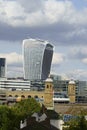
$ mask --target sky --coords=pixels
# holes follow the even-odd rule
[[[35,38],[49,41],[54,47],[54,53],[51,68],[51,73],[53,74],[60,75],[65,79],[70,79],[72,78],[76,80],[87,80],[87,0],[0,0],[0,57],[4,57],[6,58],[7,66],[7,76],[10,77],[18,77],[23,76],[23,70],[22,45],[22,41],[27,38]]]

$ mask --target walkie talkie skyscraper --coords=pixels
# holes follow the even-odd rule
[[[27,39],[23,40],[23,62],[24,74],[24,78],[27,79],[32,80],[30,81],[37,80],[45,80],[48,76],[50,74],[51,64],[53,53],[53,47],[49,42],[40,40],[38,39]]]

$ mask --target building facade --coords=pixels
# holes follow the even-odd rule
[[[86,102],[87,104],[87,81],[75,80],[75,86],[76,84],[75,89],[75,102],[84,102],[85,103]],[[61,92],[62,94],[62,92],[68,95],[68,90],[69,80],[61,80],[63,79],[60,80],[59,78],[55,78],[55,75],[50,77],[53,79],[54,89],[55,92]]]
[[[27,90],[28,91],[29,90],[30,92],[30,81],[28,80],[21,79],[17,79],[7,78],[9,79],[5,78],[0,78],[0,90],[9,90],[13,91],[18,90]]]
[[[52,109],[53,111],[54,107],[54,103],[53,98],[54,94],[53,81],[49,76],[45,81],[45,90],[44,95],[45,93],[44,100],[44,104],[47,109]]]
[[[53,83],[52,79],[49,78],[45,80],[45,90],[41,91],[27,91],[29,88],[29,81],[25,81],[25,82],[22,80],[23,81],[19,80],[20,81],[16,80],[7,80],[7,82],[5,78],[3,81],[0,85],[1,85],[0,88],[0,102],[3,104],[7,102],[5,101],[9,102],[13,102],[17,101],[18,102],[22,100],[22,99],[35,98],[36,100],[37,101],[41,103],[42,104],[44,104],[47,109],[49,109],[53,110],[54,108],[53,93]],[[16,87],[15,88],[13,91],[10,89],[8,89],[14,87],[12,88]],[[19,88],[22,90],[18,91],[18,89]],[[5,88],[3,89],[1,89],[1,88]]]
[[[25,39],[23,42],[23,62],[24,74],[24,78],[27,79],[32,80],[30,81],[39,80],[45,80],[48,76],[50,74],[51,64],[53,53],[53,47],[49,42],[45,41],[43,41],[35,39]]]
[[[76,101],[76,84],[72,79],[70,82],[69,80],[68,89],[68,95],[70,99],[70,103],[75,103]]]
[[[6,59],[4,58],[0,58],[0,77],[6,77]]]

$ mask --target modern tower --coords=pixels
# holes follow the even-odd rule
[[[23,62],[24,74],[24,78],[27,79],[32,80],[30,81],[39,80],[45,80],[48,76],[50,74],[51,64],[53,53],[53,47],[49,42],[40,40],[38,39],[27,39],[23,40]]]
[[[1,78],[6,77],[6,59],[4,58],[0,58],[0,77],[3,77]]]

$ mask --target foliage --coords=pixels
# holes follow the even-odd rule
[[[15,111],[15,113],[20,115],[21,117],[26,118],[27,116],[31,116],[34,112],[40,112],[41,108],[40,104],[38,103],[37,102],[34,98],[31,98],[23,100],[16,104],[15,105],[13,108]]]
[[[85,116],[80,116],[80,117],[75,120],[75,119],[70,121],[70,122],[67,123],[67,125],[70,126],[63,129],[65,130],[83,130],[81,129],[86,130],[87,130],[87,122],[84,117]]]
[[[30,99],[23,100],[11,107],[5,106],[1,105],[3,106],[0,106],[0,130],[14,130],[19,129],[20,123],[20,121],[28,117],[29,116],[30,116],[35,112],[40,112],[41,108],[39,103],[37,103],[35,99],[32,98]]]
[[[0,106],[0,130],[12,130],[13,128],[13,124],[14,126],[13,121],[13,120],[15,116],[14,114],[9,107],[5,106]]]
[[[19,125],[21,120],[23,120],[28,117],[30,116],[35,112],[39,112],[41,108],[39,103],[37,103],[37,101],[33,98],[28,98],[30,99],[25,99],[14,105],[12,109],[14,111],[15,115],[15,119],[14,123],[15,121],[15,126],[18,128]]]

